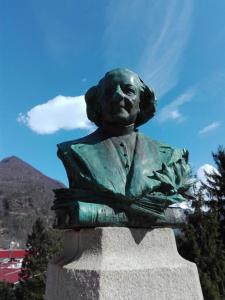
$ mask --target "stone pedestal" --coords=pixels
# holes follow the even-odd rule
[[[172,229],[164,228],[151,230],[147,229],[133,229],[118,227],[98,227],[100,228],[84,229],[77,231],[69,230],[65,232],[64,250],[61,256],[56,258],[50,262],[48,268],[46,292],[45,300],[93,300],[97,299],[104,300],[134,300],[138,299],[143,300],[202,300],[203,298],[199,280],[198,272],[195,264],[185,260],[178,254],[174,236]]]

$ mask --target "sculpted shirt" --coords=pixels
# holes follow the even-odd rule
[[[135,149],[136,141],[136,132],[132,132],[131,134],[128,134],[120,136],[115,136],[110,138],[113,145],[120,159],[121,163],[122,164],[127,175],[129,174],[133,159]]]

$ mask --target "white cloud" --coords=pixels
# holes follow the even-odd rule
[[[207,134],[207,133],[212,131],[218,128],[219,126],[220,128],[221,123],[217,121],[214,122],[201,129],[199,132],[200,135]]]
[[[133,1],[125,0],[123,1],[110,1],[106,13],[106,26],[103,39],[104,45],[104,54],[105,62],[107,67],[122,66],[132,66],[135,58],[138,57],[137,70],[145,82],[153,86],[156,91],[157,95],[161,97],[177,84],[181,59],[189,38],[192,26],[192,16],[194,0],[176,0],[172,1],[156,0],[145,0]]]
[[[160,28],[159,34],[153,38],[151,34],[146,45],[141,64],[140,66],[145,80],[151,84],[156,90],[158,96],[161,97],[177,84],[180,67],[180,61],[189,37],[192,25],[192,19],[193,1],[187,1],[174,1],[169,4],[164,2],[167,7],[167,9],[162,10],[162,14],[157,11],[157,15],[161,18],[161,24],[157,24]],[[161,9],[159,5],[158,9]],[[154,24],[152,28],[154,28]]]
[[[208,173],[207,174],[218,173],[217,169],[211,165],[209,164],[205,164],[200,167],[199,168],[197,171],[197,179],[205,184],[206,184],[206,175],[204,174]]]
[[[181,121],[185,119],[185,118],[181,112],[179,110],[182,105],[188,102],[192,99],[194,95],[194,91],[193,90],[189,90],[185,93],[184,93],[177,98],[173,101],[167,105],[162,108],[159,112],[157,117],[156,117],[159,122],[161,123],[166,121],[173,120]]]
[[[51,134],[56,132],[61,129],[69,130],[74,129],[81,129],[90,130],[94,127],[87,118],[86,113],[86,106],[83,95],[74,97],[58,95],[45,103],[38,105],[34,107],[25,114],[20,113],[16,121],[23,123],[27,126],[33,131],[39,134]]]

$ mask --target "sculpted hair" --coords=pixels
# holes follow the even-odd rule
[[[138,115],[135,123],[135,127],[137,127],[145,123],[153,117],[155,113],[156,109],[156,98],[153,90],[146,85],[140,77],[138,77],[140,81],[140,111]],[[97,86],[94,86],[89,89],[85,94],[86,107],[87,115],[88,119],[96,124],[98,127],[101,126],[101,109],[100,105],[98,101],[98,97],[100,96],[100,87],[102,82],[109,72],[107,73],[106,73],[105,77],[100,80]]]

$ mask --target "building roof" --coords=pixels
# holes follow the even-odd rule
[[[24,258],[26,253],[26,250],[22,249],[9,249],[5,250],[0,250],[0,259],[9,258],[7,259],[16,258]]]
[[[26,254],[26,251],[22,249],[8,249],[6,250],[0,250],[0,281],[4,281],[6,282],[16,284],[19,280],[19,274],[21,270],[22,261]]]
[[[1,263],[0,266],[0,281],[4,281],[6,282],[15,284],[16,283],[19,281],[19,274],[21,270],[21,264],[18,264],[18,267],[12,265],[12,263]]]

